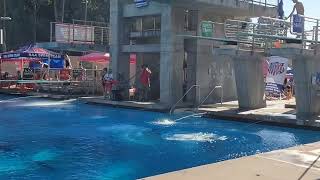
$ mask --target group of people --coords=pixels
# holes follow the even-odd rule
[[[107,68],[104,68],[102,75],[103,94],[105,98],[105,99],[114,100],[118,100],[123,98],[117,98],[117,94],[119,94],[119,91],[123,91],[120,89],[125,89],[129,92],[131,92],[131,90],[134,94],[138,93],[137,100],[143,102],[149,101],[151,84],[150,78],[152,73],[148,65],[142,65],[140,70],[139,73],[139,80],[137,85],[137,89],[129,86],[130,82],[126,82],[122,80],[124,79],[119,77],[121,77],[121,75],[119,75],[118,79],[113,78],[112,70]],[[120,87],[128,87],[126,88],[118,88]]]

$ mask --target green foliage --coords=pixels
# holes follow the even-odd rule
[[[12,17],[13,21],[5,23],[7,35],[7,39],[6,39],[8,50],[17,48],[18,47],[35,42],[48,42],[50,39],[50,22],[61,21],[63,13],[64,15],[64,22],[71,23],[73,19],[84,20],[85,14],[85,0],[0,0],[0,16],[4,16],[4,8],[6,8],[6,15]],[[87,19],[89,21],[109,22],[109,3],[104,0],[88,0]],[[6,7],[2,6],[4,5],[3,1],[6,1]],[[63,1],[64,3],[64,13],[63,12]]]

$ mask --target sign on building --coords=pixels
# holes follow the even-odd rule
[[[149,5],[149,4],[148,0],[134,0],[135,3],[137,8],[139,8],[144,7]]]
[[[56,24],[55,27],[55,38],[56,42],[65,42],[86,43],[93,44],[94,42],[94,27],[90,26],[79,25],[65,24]]]
[[[213,37],[214,27],[213,23],[208,21],[203,21],[201,25],[202,36],[207,37]]]
[[[283,89],[284,81],[286,77],[288,65],[288,59],[286,58],[275,56],[273,56],[268,58],[269,64],[268,74],[266,78],[266,93],[268,93],[274,95],[280,95]]]

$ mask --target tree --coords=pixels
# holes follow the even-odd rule
[[[9,50],[35,42],[48,42],[50,39],[50,22],[62,22],[71,23],[73,19],[79,19],[84,20],[85,5],[80,2],[83,0],[0,0],[0,8],[1,16],[5,13],[3,3],[6,3],[7,16],[12,17],[12,21],[6,24],[7,36],[6,42]],[[88,9],[88,20],[92,21],[109,22],[109,3],[105,2],[105,0],[89,0]]]

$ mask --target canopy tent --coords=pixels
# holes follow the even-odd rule
[[[29,61],[35,60],[52,59],[63,59],[62,55],[61,55],[57,53],[46,50],[47,49],[38,48],[32,45],[28,45],[30,46],[25,46],[17,50],[3,53],[0,55],[0,59],[3,61],[22,61],[20,60]]]
[[[80,57],[80,61],[84,62],[101,63],[110,63],[110,55],[109,53],[99,52],[92,52],[94,53],[90,53],[86,55]],[[134,54],[130,54],[130,64],[136,64],[136,55]]]
[[[95,53],[91,53],[80,57],[80,61],[87,62],[106,63],[108,63],[110,60],[110,55],[109,53],[97,52],[93,52]]]
[[[61,54],[60,54],[46,50],[47,49],[38,48],[32,45],[28,45],[30,46],[25,46],[17,50],[13,51],[11,51],[0,54],[0,61],[3,62],[21,62],[22,64],[25,62],[32,62],[31,64],[37,64],[33,62],[42,62],[49,64],[50,64],[50,68],[63,68],[64,64],[64,59]]]

